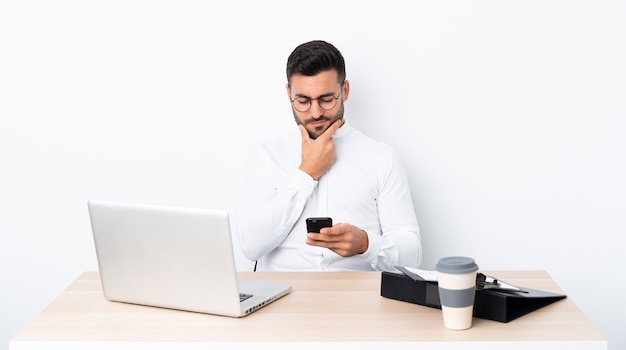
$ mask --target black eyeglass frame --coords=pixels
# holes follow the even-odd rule
[[[299,96],[294,98],[290,100],[292,107],[297,111],[302,113],[307,112],[311,109],[314,100],[317,100],[320,109],[327,111],[334,109],[337,105],[337,101],[342,94],[343,90],[344,83],[342,83],[339,92],[337,96],[325,94],[320,96],[316,98],[311,98],[304,96]],[[308,108],[301,110],[297,108],[293,102],[300,98],[306,98],[308,103]],[[334,99],[334,103],[332,107],[328,108],[323,107],[319,100],[326,98],[332,98]],[[330,100],[325,102],[331,102]]]

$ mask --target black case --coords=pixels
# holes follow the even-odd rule
[[[519,317],[567,297],[565,295],[525,288],[522,288],[530,293],[510,292],[503,292],[491,290],[477,290],[476,293],[473,313],[474,317],[506,323]],[[381,296],[388,298],[439,309],[441,305],[439,299],[438,286],[436,282],[422,281],[415,281],[401,273],[387,272],[382,272],[381,291]]]

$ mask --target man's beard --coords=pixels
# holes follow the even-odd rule
[[[341,101],[341,104],[337,112],[334,117],[328,116],[323,115],[317,118],[310,118],[303,121],[305,122],[300,122],[300,121],[296,114],[296,111],[292,109],[296,123],[299,125],[303,125],[307,131],[311,139],[315,139],[326,131],[334,122],[338,120],[342,120],[344,115],[344,108],[343,101]],[[331,121],[326,128],[322,130],[316,130],[313,132],[308,129],[307,125],[313,122],[317,122],[320,121]]]

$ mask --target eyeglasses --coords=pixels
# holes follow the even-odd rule
[[[336,106],[338,98],[341,96],[341,90],[337,96],[331,95],[323,95],[313,99],[306,97],[297,97],[292,100],[291,101],[294,109],[300,112],[305,112],[309,111],[312,105],[312,101],[317,100],[319,107],[323,110],[332,110]]]

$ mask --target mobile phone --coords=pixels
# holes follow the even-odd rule
[[[319,233],[322,227],[332,227],[332,218],[328,217],[311,217],[306,219],[307,232],[310,232]]]

